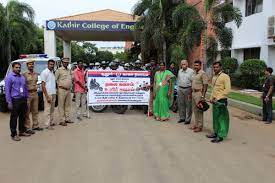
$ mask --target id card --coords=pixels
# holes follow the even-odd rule
[[[24,90],[23,91],[23,87],[20,87],[20,93],[23,94]]]
[[[162,82],[161,83],[160,81],[159,86],[162,86]]]

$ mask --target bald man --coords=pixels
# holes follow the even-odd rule
[[[179,119],[178,123],[190,124],[191,119],[192,115],[192,96],[191,98],[192,91],[191,89],[192,79],[194,72],[191,68],[188,67],[188,61],[186,60],[182,60],[181,63],[180,68],[181,68],[178,73],[178,101],[179,115],[180,119]]]

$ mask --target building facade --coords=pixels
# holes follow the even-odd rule
[[[237,59],[239,63],[242,63],[244,60],[256,58],[256,59],[260,59],[266,62],[267,66],[271,67],[275,70],[275,40],[268,36],[269,27],[272,22],[269,23],[270,17],[275,16],[275,0],[232,0],[234,6],[239,8],[243,16],[243,21],[240,27],[238,29],[234,22],[227,23],[228,27],[232,28],[233,32],[233,39],[231,51],[231,56]],[[275,25],[274,21],[272,25]]]

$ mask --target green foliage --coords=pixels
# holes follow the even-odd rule
[[[34,19],[34,11],[31,6],[25,3],[14,0],[10,0],[5,7],[0,2],[0,67],[2,70],[0,71],[1,75],[7,67],[9,62],[18,58],[19,54],[30,50],[27,49],[33,50],[37,49],[40,50],[40,48],[34,48],[34,45],[37,40],[35,37],[40,33],[33,21]]]
[[[120,61],[129,62],[129,52],[119,52],[115,54],[114,53],[114,58]]]
[[[221,61],[220,61],[223,67],[224,72],[230,75],[231,75],[237,71],[239,64],[238,66],[238,62],[237,59],[229,57],[224,57],[226,58],[221,59]]]
[[[184,59],[187,59],[186,55],[183,50],[181,46],[176,44],[172,45],[169,51],[171,52],[171,62],[177,63],[175,64],[178,65],[179,65],[180,61]]]
[[[113,61],[114,60],[114,56],[113,56],[112,52],[106,51],[98,51],[96,54],[96,61],[101,61],[99,62],[104,61]]]
[[[257,59],[251,59],[244,61],[240,66],[240,70],[244,87],[254,89],[260,89],[262,85],[264,78],[264,71],[267,66],[266,65],[264,61]]]
[[[207,44],[207,48],[206,52],[207,56],[207,65],[210,66],[211,66],[214,61],[216,61],[216,60],[218,53],[218,46],[217,42],[215,38],[211,36],[212,37],[208,37]]]

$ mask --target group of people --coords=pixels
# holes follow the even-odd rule
[[[44,107],[45,119],[44,128],[42,128],[38,118],[38,95],[37,90],[38,74],[34,70],[35,65],[34,60],[31,59],[26,61],[28,71],[22,74],[21,73],[21,64],[18,62],[12,62],[12,72],[8,74],[5,80],[5,85],[6,101],[11,112],[10,121],[11,138],[15,141],[20,141],[22,137],[28,137],[36,133],[34,131],[41,131],[45,129],[49,130],[53,130],[58,121],[60,126],[67,126],[67,124],[74,123],[71,118],[70,114],[71,104],[71,88],[74,81],[74,92],[76,96],[77,114],[77,119],[80,120],[84,117],[88,118],[86,107],[86,98],[87,90],[85,78],[85,72],[82,61],[79,61],[76,69],[75,69],[73,73],[69,67],[70,58],[62,58],[62,66],[55,71],[54,70],[56,62],[53,60],[49,60],[47,66],[40,75],[41,79],[44,102]],[[58,107],[59,119],[54,121],[54,113],[57,97],[58,99]],[[17,120],[19,124],[19,134],[17,131]],[[30,113],[32,116],[32,120],[30,120]]]
[[[191,124],[189,129],[193,130],[195,133],[202,132],[203,128],[203,112],[209,108],[209,106],[206,101],[206,95],[208,87],[209,79],[206,73],[202,69],[202,62],[198,60],[194,62],[193,69],[189,68],[187,60],[182,60],[177,77],[170,70],[166,70],[165,63],[161,63],[159,69],[156,73],[154,78],[153,99],[154,97],[153,110],[153,114],[156,120],[161,121],[165,121],[169,120],[170,114],[169,112],[173,97],[174,84],[177,80],[178,93],[179,123]],[[230,77],[222,71],[222,66],[220,62],[214,62],[213,67],[214,75],[212,79],[212,90],[209,102],[213,104],[213,133],[206,136],[209,138],[214,138],[210,141],[217,144],[225,139],[228,133],[229,129],[229,115],[227,107],[227,96],[231,88]],[[195,119],[191,123],[192,113],[194,113]]]
[[[28,137],[44,129],[53,130],[58,121],[60,126],[66,126],[70,123],[74,123],[71,119],[70,113],[71,105],[71,89],[74,84],[75,101],[77,118],[80,122],[83,118],[89,118],[87,111],[87,90],[86,71],[81,60],[77,62],[77,66],[73,71],[68,67],[70,62],[69,58],[63,58],[61,67],[54,71],[56,62],[49,59],[47,67],[40,75],[41,79],[44,102],[45,123],[43,129],[38,119],[38,97],[37,90],[38,74],[34,70],[35,65],[34,60],[29,59],[26,63],[28,71],[21,75],[21,64],[18,62],[12,62],[12,72],[6,77],[5,82],[6,101],[11,112],[10,121],[11,138],[15,141],[21,141],[20,137]],[[213,133],[206,136],[212,139],[211,142],[218,143],[224,140],[227,136],[229,129],[229,113],[227,107],[228,104],[227,97],[231,89],[230,77],[223,72],[221,62],[213,62],[213,73],[210,100],[206,102],[206,96],[208,87],[209,79],[207,75],[202,68],[202,63],[199,59],[193,63],[193,69],[189,68],[187,60],[182,60],[180,64],[180,69],[177,71],[174,66],[167,69],[165,63],[157,63],[153,60],[143,67],[141,61],[137,60],[133,70],[147,70],[151,72],[150,97],[148,114],[153,116],[158,121],[167,121],[170,117],[169,111],[174,99],[174,86],[177,82],[177,87],[179,115],[179,119],[178,123],[190,124],[189,129],[196,133],[202,132],[204,124],[203,114],[209,107],[208,102],[212,104],[213,122]],[[266,80],[263,89],[263,122],[272,123],[272,97],[273,91],[272,68],[266,68]],[[121,69],[119,64],[114,62],[107,68],[107,64],[103,63],[100,67],[91,66],[87,69],[100,70],[110,69],[113,70],[127,70],[127,66]],[[58,99],[58,106],[59,120],[53,120],[57,97]],[[19,133],[17,133],[17,121],[19,121]],[[195,119],[191,121],[193,112]],[[30,113],[33,117],[30,121]]]

